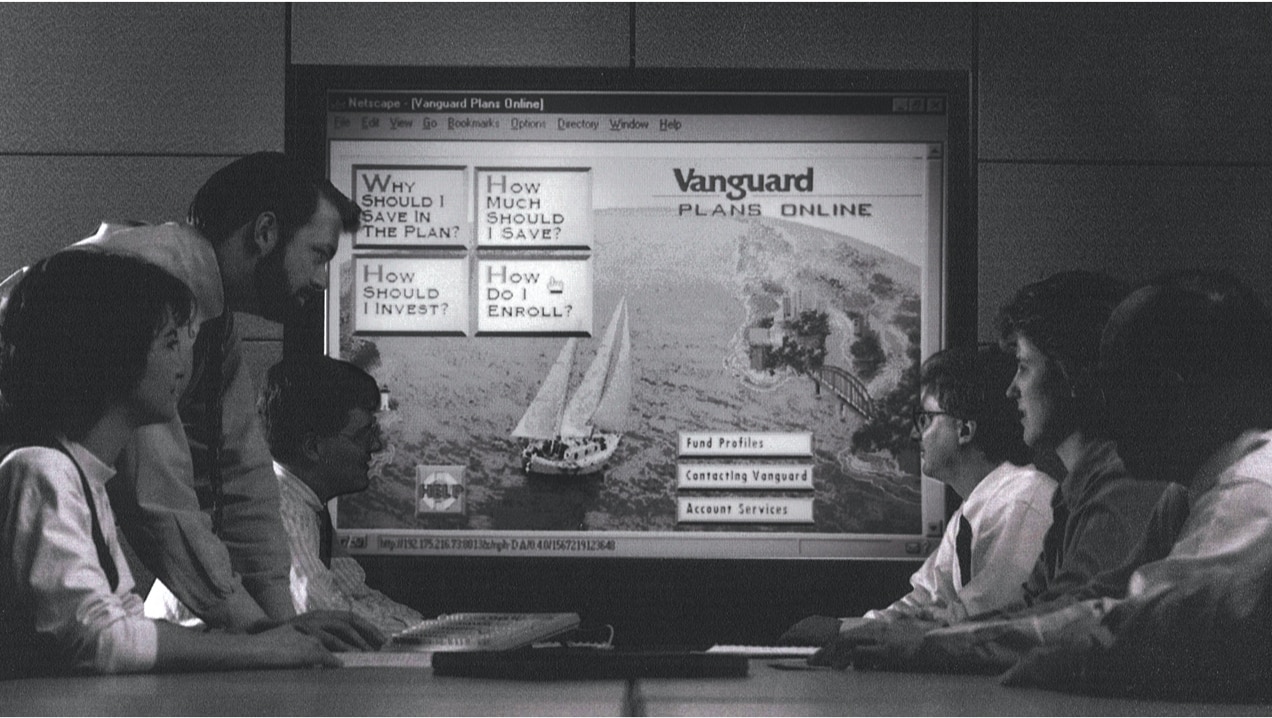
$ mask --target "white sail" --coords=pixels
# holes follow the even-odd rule
[[[560,436],[564,438],[590,435],[592,417],[600,404],[611,373],[611,362],[626,301],[622,300],[612,314],[597,352],[565,409],[561,425]]]
[[[599,404],[592,415],[591,422],[599,431],[620,432],[626,431],[633,387],[631,361],[631,345],[627,313],[625,303],[619,303],[622,312],[618,343],[609,375]]]
[[[557,436],[563,413],[577,345],[576,338],[570,338],[563,347],[548,373],[536,396],[523,415],[512,433],[513,437],[532,439],[551,439]]]

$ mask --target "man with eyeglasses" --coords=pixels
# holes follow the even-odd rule
[[[423,615],[366,586],[364,569],[333,540],[333,524],[326,506],[335,497],[364,491],[368,487],[372,456],[385,448],[376,415],[380,405],[380,392],[374,377],[350,363],[320,355],[288,357],[268,370],[259,405],[280,488],[280,512],[291,552],[291,594],[297,612],[320,610],[347,610],[373,624],[387,636],[422,621]]]
[[[1050,501],[1057,482],[1031,465],[1013,403],[1005,394],[1016,367],[1013,358],[995,345],[984,345],[975,350],[950,349],[932,355],[921,368],[921,403],[913,412],[914,437],[920,442],[923,473],[950,486],[963,500],[952,516],[940,547],[911,579],[913,591],[886,609],[868,612],[864,618],[917,618],[951,624],[1020,600],[1022,587],[1035,562],[1051,520]]]
[[[366,490],[373,455],[385,449],[376,413],[380,406],[379,386],[369,374],[352,364],[321,355],[287,357],[269,369],[257,404],[271,453],[280,496],[279,511],[290,554],[290,594],[296,613],[319,611],[348,612],[388,636],[423,620],[423,615],[366,586],[364,569],[334,541],[334,527],[327,506],[333,498]],[[147,601],[148,611],[176,622],[191,624],[191,614],[168,593],[153,592]]]
[[[785,642],[823,644],[840,636],[847,645],[887,630],[889,622],[916,619],[946,625],[964,620],[968,616],[996,609],[1020,599],[1022,587],[1041,550],[1042,538],[1051,523],[1050,499],[1057,485],[1053,479],[1030,465],[1014,403],[1006,394],[1016,368],[1013,357],[992,343],[978,348],[945,349],[926,359],[920,371],[921,403],[912,411],[913,438],[920,443],[923,473],[950,486],[964,500],[950,519],[941,543],[911,578],[912,591],[884,609],[870,611],[859,619],[828,619],[816,616],[802,621],[783,637]]]

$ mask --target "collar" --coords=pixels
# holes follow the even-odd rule
[[[1088,442],[1079,459],[1060,484],[1060,493],[1069,506],[1076,506],[1079,502],[1091,489],[1092,484],[1100,483],[1128,475],[1113,441],[1105,439],[1095,439]]]
[[[56,440],[64,447],[77,463],[91,485],[104,486],[116,473],[115,469],[105,463],[80,443],[71,440],[60,434]]]
[[[963,502],[965,505],[979,502],[983,496],[994,495],[998,490],[998,485],[1006,476],[1022,469],[1008,461],[1004,461],[984,476],[975,486]]]
[[[317,512],[323,510],[323,505],[314,491],[284,465],[274,460],[273,464],[275,472],[281,483],[300,498],[306,506]]]

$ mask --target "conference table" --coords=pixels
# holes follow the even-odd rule
[[[366,715],[562,715],[666,715],[671,716],[772,715],[1269,715],[1272,705],[1180,703],[1091,697],[1000,686],[993,677],[842,671],[809,668],[797,659],[751,659],[746,678],[662,678],[536,681],[435,676],[427,665],[375,665],[337,669],[245,671],[26,679],[0,682],[0,715],[124,715],[128,716],[239,715],[343,716]]]

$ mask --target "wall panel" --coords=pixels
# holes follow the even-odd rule
[[[74,154],[241,154],[260,149],[281,149],[283,139],[285,15],[281,4],[8,4],[0,5],[0,121],[0,153]]]
[[[979,335],[984,340],[995,339],[994,313],[1020,286],[1065,269],[1098,270],[1131,281],[1146,280],[1159,273],[1179,269],[1207,267],[1230,270],[1271,300],[1267,271],[1272,264],[1272,168],[1218,167],[1098,166],[989,164],[980,169],[979,260]]]
[[[878,69],[970,69],[974,63],[977,6],[969,4],[771,3],[637,3],[635,27],[636,65],[642,67],[691,67],[860,68]]]
[[[206,178],[231,159],[226,157],[66,156],[0,156],[0,216],[5,216],[5,235],[0,253],[0,267],[19,267],[94,233],[103,219],[127,219],[157,222],[183,219],[191,197]]]
[[[985,159],[1086,161],[1101,163],[1243,163],[1272,161],[1272,7],[1265,4],[1205,4],[1057,4],[988,4],[980,6],[980,156]]]
[[[292,5],[293,62],[299,64],[508,66],[627,66],[629,55],[629,6],[625,3],[396,3],[387,4],[297,3]]]

